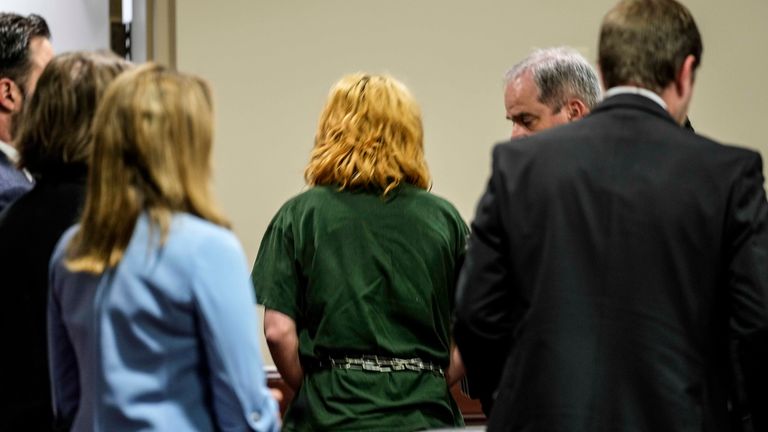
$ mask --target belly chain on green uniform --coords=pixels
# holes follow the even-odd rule
[[[437,375],[444,376],[444,372],[443,368],[437,365],[419,358],[402,359],[398,358],[384,357],[373,355],[364,355],[360,357],[348,357],[320,359],[312,359],[312,365],[308,365],[310,370],[317,370],[334,368],[386,373],[402,371],[424,371],[433,373]]]

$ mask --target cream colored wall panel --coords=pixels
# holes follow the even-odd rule
[[[509,135],[511,126],[505,121],[502,99],[502,76],[506,69],[536,46],[571,45],[595,62],[599,22],[614,0],[579,1],[559,0],[518,1],[370,0],[228,0],[224,1],[182,0],[177,2],[177,60],[179,69],[200,74],[214,85],[217,103],[216,191],[252,262],[261,238],[273,214],[285,200],[303,190],[303,171],[313,140],[315,125],[329,86],[343,74],[356,71],[389,72],[406,83],[421,103],[424,118],[427,159],[434,178],[434,192],[452,201],[469,222],[488,176],[491,146]],[[691,112],[694,127],[700,132],[720,140],[750,146],[768,155],[762,124],[767,116],[768,89],[762,78],[768,68],[768,1],[744,0],[728,3],[712,0],[686,0],[702,31],[705,49]]]

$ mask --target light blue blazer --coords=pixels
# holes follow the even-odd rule
[[[279,429],[277,406],[266,387],[257,335],[259,327],[245,257],[237,240],[230,231],[189,214],[175,214],[165,243],[159,247],[159,232],[151,229],[145,214],[138,219],[132,238],[119,265],[103,274],[74,273],[66,269],[63,261],[67,244],[78,227],[72,227],[62,237],[52,257],[50,269],[49,334],[50,366],[56,420],[76,431],[271,431]]]

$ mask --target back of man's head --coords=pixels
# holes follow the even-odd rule
[[[555,111],[559,110],[569,98],[578,98],[591,110],[601,100],[601,91],[597,74],[591,64],[580,54],[576,50],[566,47],[557,47],[555,48],[537,49],[521,61],[508,70],[505,76],[505,82],[508,84],[529,70],[538,89],[540,102],[550,107]]]
[[[22,91],[27,88],[27,79],[31,68],[30,49],[30,42],[36,37],[43,37],[50,40],[50,30],[45,20],[38,15],[32,14],[27,17],[12,13],[0,13],[0,78],[8,78],[15,82]]]
[[[686,7],[674,0],[622,0],[606,14],[601,27],[598,58],[605,89],[623,85],[630,85],[645,88],[658,93],[674,81],[687,56],[691,55],[695,58],[694,69],[700,64],[703,49],[701,37],[693,17]]]

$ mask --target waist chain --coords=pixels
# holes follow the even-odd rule
[[[444,372],[443,368],[431,362],[416,358],[405,359],[366,355],[359,357],[351,357],[347,356],[339,358],[313,359],[315,369],[329,369],[334,368],[352,370],[360,370],[374,372],[388,373],[402,371],[424,371],[433,373],[440,376],[444,376]]]

